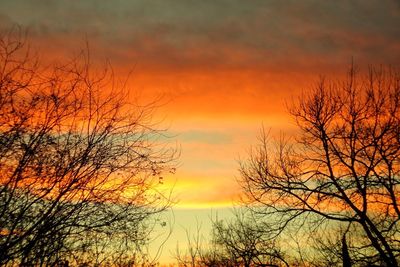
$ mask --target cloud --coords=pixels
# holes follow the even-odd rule
[[[12,21],[27,27],[39,38],[54,38],[58,35],[65,39],[87,37],[101,47],[104,54],[122,64],[140,63],[144,68],[168,70],[240,69],[291,70],[318,69],[335,66],[352,56],[356,56],[361,60],[377,61],[394,63],[399,61],[400,50],[399,45],[391,45],[400,41],[400,9],[396,1],[342,1],[336,2],[311,0],[307,1],[183,1],[93,1],[55,1],[41,0],[37,1],[7,0],[0,5],[0,12],[9,16]]]
[[[204,131],[196,130],[189,130],[191,131],[186,131],[182,133],[180,133],[178,139],[182,142],[199,142],[205,144],[213,144],[215,145],[228,144],[232,142],[232,135],[230,135],[225,132],[221,132],[202,130]]]

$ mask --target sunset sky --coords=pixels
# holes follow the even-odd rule
[[[175,233],[168,242],[161,259],[166,260],[180,238],[184,238],[183,229],[193,224],[197,218],[206,222],[211,211],[215,212],[234,205],[239,199],[240,189],[236,181],[238,177],[238,160],[245,157],[250,146],[256,143],[256,137],[262,125],[276,134],[293,131],[295,125],[285,111],[292,98],[311,88],[321,75],[333,78],[343,76],[352,59],[362,69],[370,65],[384,64],[397,66],[400,61],[400,2],[396,0],[322,1],[305,1],[181,0],[140,0],[93,0],[79,1],[63,0],[59,1],[45,0],[2,0],[0,4],[0,28],[4,31],[17,24],[27,30],[29,43],[45,62],[52,63],[75,55],[88,44],[91,56],[95,62],[111,61],[117,79],[125,80],[129,76],[127,87],[143,104],[159,98],[160,107],[155,116],[155,120],[161,120],[161,127],[168,127],[168,132],[182,150],[176,175],[165,177],[165,188],[173,188],[173,196],[178,202],[175,207]]]

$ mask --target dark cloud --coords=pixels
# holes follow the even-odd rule
[[[290,68],[320,67],[325,62],[326,67],[348,60],[353,57],[362,61],[385,63],[397,63],[400,58],[400,8],[397,1],[376,1],[372,0],[344,1],[243,1],[239,0],[201,1],[190,0],[174,1],[126,1],[122,0],[112,1],[102,0],[76,1],[64,0],[60,1],[42,0],[33,1],[11,0],[3,0],[0,6],[0,19],[7,17],[8,24],[16,23],[28,28],[32,34],[38,38],[88,38],[103,48],[103,53],[108,57],[125,62],[139,61],[151,68],[170,69],[206,68],[260,68],[271,69],[281,65]]]

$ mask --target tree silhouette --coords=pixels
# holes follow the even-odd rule
[[[256,220],[252,217],[248,217],[243,213],[237,213],[235,219],[230,222],[225,222],[217,219],[213,224],[213,243],[217,246],[219,251],[223,251],[228,259],[233,263],[233,266],[241,266],[245,267],[256,266],[289,266],[285,260],[280,248],[279,242],[270,235],[268,230],[262,222]]]
[[[265,228],[265,224],[256,220],[248,212],[238,210],[234,212],[235,218],[229,221],[218,220],[217,218],[212,221],[212,232],[209,240],[203,240],[200,234],[200,226],[197,230],[197,235],[191,236],[187,232],[188,245],[186,254],[182,254],[178,247],[176,255],[179,266],[201,267],[202,266],[212,267],[227,266],[237,267],[264,266],[289,266],[280,247],[280,242]]]
[[[32,56],[22,38],[13,31],[0,37],[0,259],[0,265],[61,265],[89,263],[96,266],[121,262],[135,264],[140,257],[140,248],[148,241],[148,231],[151,227],[150,217],[168,207],[170,200],[154,189],[163,171],[173,171],[172,164],[175,152],[161,142],[162,131],[156,129],[152,121],[152,105],[142,107],[130,104],[114,78],[109,66],[102,72],[91,71],[88,52],[67,63],[49,68],[42,68],[36,58]]]
[[[400,77],[399,73],[390,68],[370,68],[369,73],[361,78],[352,66],[345,81],[328,82],[322,78],[313,91],[305,94],[289,109],[298,127],[295,140],[283,137],[274,146],[264,131],[261,135],[260,144],[250,152],[248,160],[241,162],[241,181],[250,205],[255,212],[267,216],[271,222],[270,227],[275,228],[277,234],[282,234],[292,226],[303,227],[307,225],[315,229],[327,229],[339,226],[353,236],[351,246],[344,253],[350,252],[347,258],[355,263],[360,262],[389,266],[398,266],[400,243],[399,221],[400,217],[399,201],[400,195]]]

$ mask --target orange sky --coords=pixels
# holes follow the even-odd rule
[[[180,166],[176,175],[166,177],[164,187],[168,189],[173,186],[178,208],[204,208],[229,206],[238,199],[240,191],[236,181],[239,157],[245,157],[248,147],[256,142],[256,136],[261,126],[272,129],[274,133],[293,130],[293,123],[287,115],[285,105],[302,92],[308,90],[321,74],[334,78],[345,74],[346,68],[352,60],[363,69],[369,64],[386,64],[397,65],[400,60],[400,5],[398,1],[359,0],[355,1],[259,1],[223,0],[211,1],[177,0],[97,1],[3,0],[0,5],[0,29],[7,29],[16,24],[27,30],[29,43],[47,64],[65,59],[77,54],[89,44],[91,59],[97,64],[109,59],[118,79],[125,80],[130,72],[127,88],[144,103],[160,97],[161,106],[157,111],[156,120],[163,120],[162,127],[167,126],[181,150]]]

